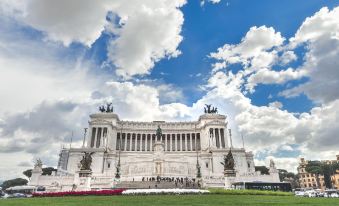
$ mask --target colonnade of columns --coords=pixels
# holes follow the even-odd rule
[[[118,151],[121,147],[121,151],[153,151],[153,145],[156,140],[155,134],[123,133],[118,132],[117,135],[116,148]],[[164,144],[165,151],[196,151],[201,149],[200,138],[200,133],[183,133],[179,134],[162,134],[162,137],[160,141]]]
[[[91,132],[91,136],[90,147],[93,148],[98,148],[103,145],[105,145],[105,143],[107,140],[107,127],[93,127]]]
[[[212,139],[213,143],[214,145],[215,143],[216,148],[226,148],[226,138],[224,133],[224,129],[222,128],[210,128],[209,133],[210,131],[210,138]]]

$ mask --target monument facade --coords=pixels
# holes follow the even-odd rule
[[[201,115],[197,121],[179,122],[167,122],[163,121],[143,122],[121,120],[117,114],[113,112],[113,108],[109,105],[98,108],[100,112],[90,115],[88,133],[84,138],[82,147],[78,148],[62,149],[60,153],[57,173],[52,176],[36,176],[29,184],[43,186],[52,190],[65,190],[81,188],[80,182],[86,182],[87,189],[115,187],[118,182],[142,181],[157,177],[199,179],[204,187],[225,187],[225,168],[233,164],[234,176],[233,181],[249,180],[254,181],[260,180],[278,182],[279,178],[277,174],[263,176],[255,172],[253,156],[252,152],[246,152],[244,148],[235,148],[230,145],[230,132],[226,115],[217,114],[217,108],[211,108],[211,105],[206,105],[205,113]],[[227,155],[232,155],[232,162],[225,166],[225,159]],[[92,178],[88,184],[88,176]],[[60,187],[52,187],[53,183]],[[36,171],[35,175],[39,175]]]

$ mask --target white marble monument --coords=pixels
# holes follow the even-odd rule
[[[101,112],[90,115],[88,134],[84,140],[83,146],[79,148],[61,149],[57,173],[52,176],[42,176],[39,168],[34,170],[30,185],[43,186],[48,190],[70,190],[80,188],[97,189],[110,188],[117,182],[140,181],[144,178],[161,177],[188,178],[193,179],[197,177],[197,161],[200,165],[201,179],[204,187],[225,187],[223,159],[230,150],[228,128],[228,122],[226,116],[217,113],[216,109],[211,109],[209,104],[205,109],[205,113],[196,121],[182,122],[170,122],[160,121],[146,122],[122,121],[117,114],[114,113],[109,104],[107,108],[100,107]],[[259,175],[255,170],[252,152],[246,152],[244,148],[231,148],[235,164],[235,174],[234,181],[264,181],[279,182],[278,172],[273,169],[271,175]],[[81,180],[85,177],[79,177],[80,164],[85,152],[92,154],[90,181]],[[119,167],[120,178],[116,179],[117,167]],[[120,166],[117,164],[120,158]]]

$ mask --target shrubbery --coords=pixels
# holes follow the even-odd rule
[[[210,192],[208,190],[192,189],[180,189],[176,188],[174,189],[130,189],[123,191],[122,195],[162,195],[173,194],[177,195],[188,194],[205,194]]]
[[[257,190],[234,190],[216,189],[209,189],[211,195],[212,194],[216,194],[233,195],[262,195],[279,196],[293,196],[293,193],[287,192],[275,191]]]
[[[54,197],[73,196],[78,196],[97,195],[108,195],[121,195],[124,190],[122,189],[116,189],[114,190],[109,190],[91,191],[74,191],[56,192],[52,192],[36,193],[32,193],[33,197]]]

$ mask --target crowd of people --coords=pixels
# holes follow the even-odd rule
[[[186,178],[180,177],[162,177],[158,176],[156,177],[142,177],[142,182],[155,182],[159,184],[162,182],[170,182],[174,183],[176,187],[193,187],[193,188],[197,186],[199,189],[201,186],[200,180],[194,179],[196,178],[192,178],[184,177]],[[154,186],[157,187],[157,184]],[[133,180],[134,182],[134,179]]]

